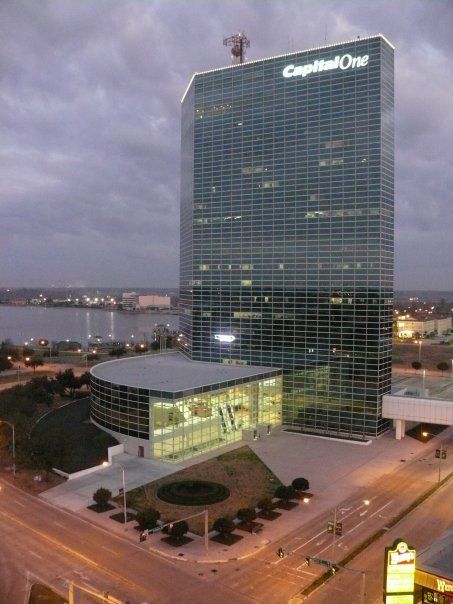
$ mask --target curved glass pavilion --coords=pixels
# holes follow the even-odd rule
[[[172,461],[180,461],[242,439],[252,437],[255,432],[268,432],[281,423],[282,376],[280,370],[268,367],[231,366],[212,363],[192,362],[179,352],[151,355],[105,362],[91,369],[91,418],[94,423],[109,432],[125,445],[126,453]]]

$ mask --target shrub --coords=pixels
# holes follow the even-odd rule
[[[137,513],[136,520],[141,531],[147,529],[151,529],[155,528],[160,517],[160,512],[153,507],[149,507],[144,509]]]
[[[292,488],[293,486],[296,491],[308,491],[309,487],[309,483],[307,479],[299,477],[300,478],[295,478],[292,482]]]
[[[422,367],[422,363],[418,361],[413,361],[411,364],[412,368],[416,371],[421,369]]]
[[[276,488],[275,493],[275,497],[288,501],[296,497],[296,491],[293,486],[283,486],[283,485]]]
[[[214,521],[213,525],[213,529],[224,537],[229,535],[233,532],[235,528],[235,524],[230,518],[224,517],[220,517]]]
[[[263,512],[268,513],[272,510],[274,506],[272,501],[270,498],[266,497],[258,501],[257,505]]]
[[[442,361],[437,364],[437,369],[442,372],[442,374],[449,369],[449,365],[447,362],[443,361]]]
[[[237,511],[237,518],[243,522],[246,523],[253,522],[256,518],[257,516],[254,508],[242,508]]]
[[[93,494],[93,500],[100,506],[107,506],[110,499],[111,499],[112,495],[111,491],[105,488],[101,487]]]
[[[189,529],[188,523],[183,520],[181,521],[176,521],[165,527],[164,532],[166,532],[172,539],[179,542],[188,531]]]

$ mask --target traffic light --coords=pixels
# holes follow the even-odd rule
[[[278,547],[277,554],[278,558],[282,558],[281,559],[285,557],[285,552],[283,548],[281,546],[279,549]]]
[[[142,542],[146,540],[147,536],[147,532],[143,531],[141,531],[140,534],[140,542]]]
[[[307,556],[305,557],[306,565],[309,566],[310,566],[310,563],[311,561],[309,556]]]
[[[335,575],[338,570],[338,566],[334,564],[330,569],[331,574],[334,575]]]

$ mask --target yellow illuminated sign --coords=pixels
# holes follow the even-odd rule
[[[384,590],[386,604],[413,604],[414,600],[415,564],[416,550],[409,547],[407,543],[398,538],[391,547],[386,548],[385,575]]]

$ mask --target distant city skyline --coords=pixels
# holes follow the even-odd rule
[[[453,216],[450,209],[452,179],[450,142],[453,128],[451,97],[453,74],[449,66],[453,43],[450,30],[453,4],[445,0],[407,0],[367,3],[349,0],[340,4],[332,0],[315,3],[307,0],[243,1],[197,0],[197,11],[189,0],[113,3],[103,0],[80,3],[64,1],[5,0],[0,7],[2,86],[0,121],[2,161],[0,169],[1,285],[7,287],[40,286],[70,282],[87,287],[177,287],[179,255],[180,99],[193,72],[228,65],[230,52],[222,45],[222,37],[244,29],[251,41],[247,59],[252,60],[382,33],[395,43],[396,99],[396,176],[395,289],[442,290],[453,281]]]

